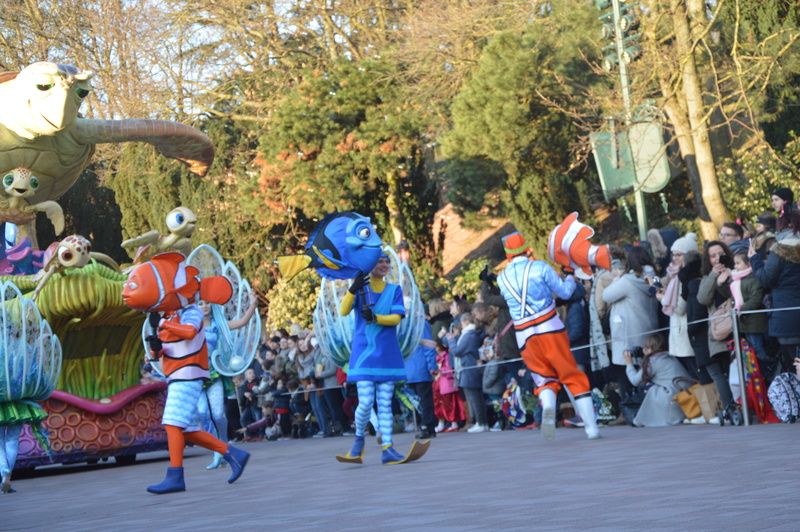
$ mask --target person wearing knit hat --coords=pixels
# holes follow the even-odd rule
[[[697,236],[694,232],[689,232],[683,237],[677,239],[673,244],[671,248],[673,254],[677,252],[683,255],[691,251],[698,251]]]
[[[692,252],[698,253],[697,234],[690,232],[683,237],[677,239],[671,247],[672,260],[666,270],[666,275],[662,278],[663,289],[659,290],[655,294],[661,305],[662,312],[669,317],[668,351],[670,355],[678,358],[687,369],[691,368],[694,363],[694,352],[688,332],[688,321],[686,311],[686,301],[681,294],[681,282],[678,274],[684,266],[684,256]]]
[[[791,205],[794,201],[794,196],[791,189],[784,187],[780,187],[775,190],[772,195],[772,204],[774,209],[779,215],[784,213],[784,207],[787,203],[791,208]]]
[[[588,378],[578,367],[572,354],[566,329],[556,311],[554,296],[568,301],[576,287],[575,277],[569,273],[563,280],[550,265],[543,261],[529,259],[526,255],[529,250],[524,238],[517,232],[504,237],[503,242],[509,264],[498,276],[498,286],[508,305],[521,355],[533,378],[535,386],[534,392],[541,402],[543,410],[541,430],[545,440],[552,440],[555,435],[556,397],[563,385],[572,393],[577,413],[583,420],[588,439],[599,439],[601,435],[598,429]]]

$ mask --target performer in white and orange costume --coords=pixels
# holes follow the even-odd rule
[[[503,238],[503,244],[509,264],[498,277],[498,285],[509,307],[522,357],[532,374],[535,385],[535,393],[541,402],[543,410],[541,430],[545,440],[551,440],[555,434],[555,418],[556,396],[562,385],[566,386],[575,398],[575,406],[584,423],[588,439],[600,439],[588,378],[578,367],[571,352],[567,332],[556,311],[554,296],[568,300],[575,288],[575,279],[570,271],[563,280],[550,265],[542,261],[528,259],[530,249],[521,233],[515,232]]]
[[[197,427],[197,405],[204,383],[209,377],[209,361],[203,325],[204,313],[194,304],[196,297],[212,303],[223,304],[230,299],[232,292],[231,284],[225,277],[213,277],[198,279],[198,269],[185,265],[183,254],[171,252],[157,255],[132,271],[124,286],[122,297],[128,307],[150,313],[151,323],[157,330],[157,340],[150,338],[151,356],[161,357],[163,373],[167,377],[168,389],[162,422],[167,433],[170,463],[164,482],[147,487],[147,491],[157,494],[185,491],[183,463],[183,452],[186,441],[222,454],[233,470],[228,482],[232,483],[239,478],[249,458],[249,453],[229,445]]]

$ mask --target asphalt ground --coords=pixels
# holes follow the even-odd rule
[[[553,441],[545,442],[538,430],[469,434],[464,432],[441,434],[433,440],[429,452],[417,462],[383,467],[377,442],[368,442],[364,465],[338,464],[333,455],[348,451],[352,437],[323,438],[238,444],[253,455],[243,475],[234,485],[226,484],[229,468],[207,471],[211,453],[197,448],[186,449],[186,492],[159,496],[146,493],[145,486],[162,481],[168,463],[165,452],[142,454],[134,465],[56,466],[43,468],[12,483],[19,492],[0,496],[0,531],[74,531],[379,530],[653,530],[798,531],[800,518],[800,425],[772,424],[746,427],[686,426],[659,428],[606,427],[601,440],[587,441],[582,429],[559,428]],[[395,445],[402,454],[410,447],[414,434],[395,434]]]

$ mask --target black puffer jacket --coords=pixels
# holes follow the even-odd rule
[[[772,300],[772,309],[777,310],[800,306],[800,238],[786,238],[774,244],[766,261],[758,255],[751,256],[751,266],[758,282],[766,289],[771,290]],[[800,310],[770,312],[769,323],[769,335],[773,337],[800,337]]]

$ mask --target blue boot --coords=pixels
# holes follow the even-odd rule
[[[184,474],[184,467],[168,467],[165,479],[161,483],[147,487],[148,492],[156,494],[163,494],[175,492],[185,491]]]
[[[389,445],[384,446],[382,452],[382,464],[387,465],[401,463],[406,459],[397,452],[391,444],[387,444]]]
[[[227,451],[223,457],[231,467],[232,473],[228,480],[228,483],[233,483],[240,477],[250,457],[250,453],[231,446],[229,446]]]
[[[365,437],[356,435],[354,439],[354,442],[349,452],[345,455],[336,455],[335,457],[337,461],[344,463],[354,463],[359,464],[363,463],[364,448],[365,442]]]
[[[217,452],[214,452],[214,457],[210,465],[206,467],[207,470],[223,467],[227,464],[223,458],[223,455]]]
[[[365,436],[355,436],[354,441],[348,456],[353,458],[360,457],[363,461],[363,457],[365,442]]]

